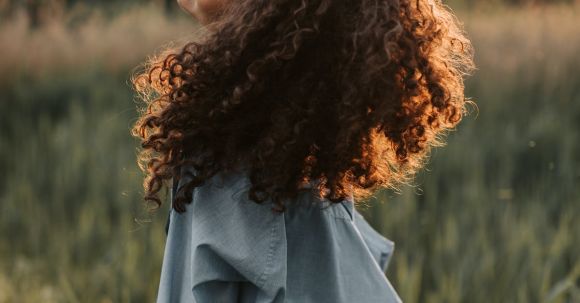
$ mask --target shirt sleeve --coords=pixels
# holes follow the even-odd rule
[[[222,175],[216,175],[210,184],[195,189],[192,203],[188,207],[187,212],[191,218],[191,240],[190,265],[193,297],[197,303],[210,302],[275,302],[284,283],[272,278],[279,277],[285,270],[285,261],[279,259],[284,256],[280,250],[285,241],[284,216],[272,212],[269,204],[258,204],[248,199],[246,193],[247,179],[230,176],[221,179]]]
[[[394,242],[386,238],[379,233],[374,229],[370,225],[360,213],[354,209],[354,222],[357,228],[360,232],[365,243],[369,249],[375,260],[379,265],[379,266],[385,273],[392,256],[394,249]]]

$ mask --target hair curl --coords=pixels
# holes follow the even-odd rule
[[[143,141],[138,163],[147,175],[144,182],[145,200],[161,204],[158,194],[167,179],[179,177],[179,169],[184,165],[192,165],[198,173],[178,193],[173,205],[176,211],[183,212],[191,197],[191,190],[218,172],[232,170],[245,166],[252,182],[248,197],[258,203],[271,199],[276,210],[283,211],[287,201],[292,201],[305,184],[318,179],[312,190],[321,198],[338,203],[352,194],[357,201],[368,196],[379,187],[394,187],[408,181],[422,165],[431,147],[443,144],[442,135],[457,124],[466,112],[463,78],[474,69],[472,46],[452,12],[437,0],[241,0],[231,2],[208,32],[196,40],[147,62],[145,71],[131,78],[134,88],[147,103],[131,132]]]

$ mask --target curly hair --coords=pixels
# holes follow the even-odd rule
[[[272,201],[274,210],[282,212],[308,182],[318,181],[311,189],[319,198],[337,203],[352,195],[358,202],[372,194],[378,187],[395,188],[409,181],[424,163],[431,147],[443,144],[442,135],[456,126],[467,112],[466,103],[473,102],[464,96],[464,77],[475,69],[472,45],[452,11],[438,0],[241,0],[231,2],[206,33],[180,47],[147,60],[144,71],[132,76],[132,84],[146,104],[131,133],[142,140],[138,163],[146,175],[144,183],[146,201],[162,204],[158,194],[168,179],[180,177],[178,173],[183,165],[192,165],[197,172],[178,192],[173,204],[175,211],[182,212],[191,199],[192,190],[220,171],[231,171],[243,167],[248,170],[251,185],[247,196],[257,203]]]

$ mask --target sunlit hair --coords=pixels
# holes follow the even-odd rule
[[[379,188],[394,188],[410,181],[415,172],[423,165],[431,147],[443,144],[442,134],[454,127],[464,116],[469,99],[464,96],[464,77],[474,69],[472,47],[459,22],[449,9],[438,1],[428,0],[407,1],[387,0],[234,0],[206,34],[178,49],[149,60],[145,71],[132,77],[133,85],[146,104],[131,133],[143,140],[138,162],[145,173],[145,200],[161,205],[158,195],[166,180],[179,177],[179,168],[189,164],[198,172],[178,191],[173,208],[182,213],[193,189],[220,171],[233,171],[244,166],[252,183],[248,197],[258,203],[270,200],[275,210],[282,211],[298,194],[304,184],[318,180],[313,189],[316,196],[337,203],[352,195],[359,202]]]

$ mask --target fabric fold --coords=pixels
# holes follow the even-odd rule
[[[355,209],[352,201],[347,200],[343,203],[311,203],[314,196],[307,192],[300,193],[296,207],[290,207],[282,214],[273,212],[269,203],[258,204],[248,198],[249,179],[244,173],[216,174],[203,185],[194,189],[191,203],[186,204],[186,213],[171,211],[157,302],[196,302],[289,303],[401,302],[384,273],[393,251],[393,243],[374,230]],[[180,186],[187,182],[186,177],[181,179]]]

